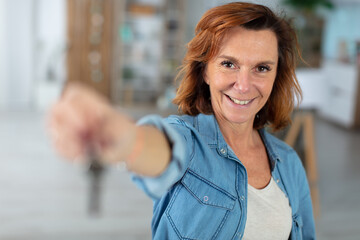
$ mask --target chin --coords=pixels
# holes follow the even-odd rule
[[[228,115],[224,117],[230,122],[237,124],[242,124],[250,122],[250,121],[253,122],[253,118],[249,117],[251,116],[245,115],[247,116],[238,114],[237,115],[235,114],[228,114]]]

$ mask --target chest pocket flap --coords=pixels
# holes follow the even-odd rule
[[[183,178],[182,183],[187,189],[197,200],[203,204],[216,207],[224,208],[231,211],[234,207],[236,198],[213,183],[201,177],[196,174],[191,172],[187,172]]]

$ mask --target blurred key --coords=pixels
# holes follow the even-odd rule
[[[90,150],[88,153],[89,163],[89,167],[88,171],[90,187],[89,185],[89,200],[88,211],[89,215],[94,216],[99,216],[100,214],[101,208],[100,210],[101,191],[102,179],[104,171],[105,170],[103,165],[102,165],[98,156],[95,152]]]

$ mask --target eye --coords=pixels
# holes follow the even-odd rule
[[[222,61],[221,64],[223,66],[226,68],[229,68],[234,69],[235,67],[235,66],[231,61],[225,60],[227,61]]]
[[[265,65],[261,65],[256,67],[256,71],[261,73],[270,71],[271,69],[269,66]]]

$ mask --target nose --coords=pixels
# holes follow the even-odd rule
[[[251,77],[249,72],[244,70],[240,70],[237,75],[236,78],[236,80],[233,86],[235,90],[236,90],[242,93],[245,93],[249,91],[251,82]]]

